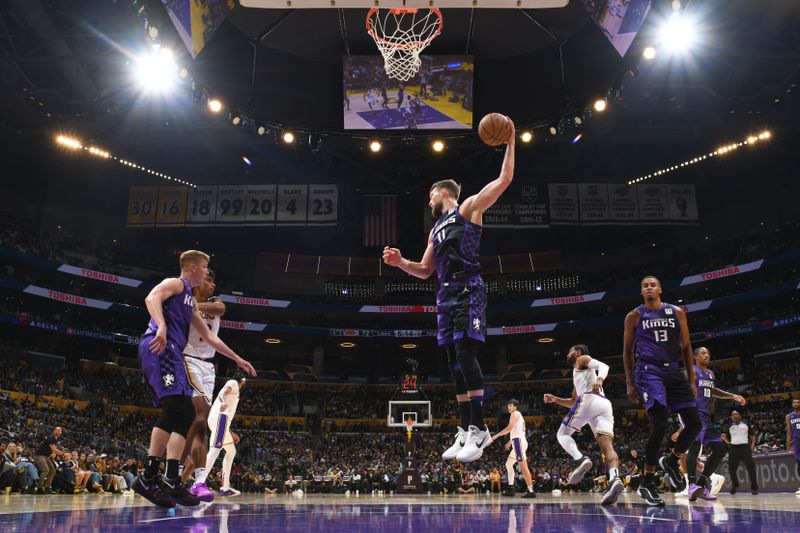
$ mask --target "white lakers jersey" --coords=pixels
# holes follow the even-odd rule
[[[216,352],[206,341],[200,333],[192,326],[190,328],[188,340],[184,353],[193,357],[203,359],[209,359],[213,358]],[[203,318],[209,328],[214,334],[218,334],[220,326],[220,316],[213,317],[203,314]]]
[[[573,368],[573,381],[576,392],[579,396],[583,394],[593,392],[593,387],[597,379],[597,374],[595,370],[590,368],[581,369]],[[603,394],[602,388],[599,394]]]
[[[515,411],[511,416],[512,420],[512,426],[510,434],[510,438],[513,439],[517,438],[521,439],[525,439],[525,423],[524,418],[519,411]]]
[[[240,396],[238,382],[234,380],[228,380],[218,394],[211,408],[211,412],[229,415],[228,416],[229,420],[232,419],[236,412],[238,405]],[[221,410],[221,406],[223,403],[227,405],[225,410]],[[228,394],[224,394],[229,390]]]

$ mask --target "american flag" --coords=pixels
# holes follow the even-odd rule
[[[363,230],[363,246],[375,246],[394,245],[397,241],[397,195],[392,195],[362,196]]]

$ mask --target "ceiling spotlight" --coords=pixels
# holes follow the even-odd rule
[[[172,88],[174,84],[176,75],[178,70],[171,50],[167,48],[159,48],[139,58],[136,62],[136,74],[140,84],[146,91],[164,92]]]
[[[58,135],[56,138],[56,142],[68,148],[73,149],[80,149],[82,146],[81,142],[77,139],[68,136]]]
[[[343,342],[338,345],[342,348],[352,348],[356,346],[356,344],[352,342]]]
[[[646,60],[651,60],[655,58],[656,56],[656,48],[652,46],[648,46],[644,49],[643,54],[643,58]]]
[[[669,50],[676,52],[682,52],[687,50],[695,40],[695,27],[691,20],[686,16],[679,12],[674,12],[660,31],[660,39],[663,45]]]
[[[222,108],[222,102],[218,99],[214,98],[210,98],[207,103],[208,107],[211,112],[216,113],[220,112]]]
[[[520,138],[524,143],[528,143],[532,141],[533,137],[533,136],[532,132],[528,131],[523,131],[520,136]]]
[[[539,343],[550,343],[554,342],[555,339],[551,337],[542,337],[536,340]]]
[[[440,140],[435,140],[437,141],[434,141],[432,146],[434,151],[437,152],[441,152],[444,148],[444,142]]]
[[[238,126],[241,122],[241,117],[237,115],[233,115],[231,119],[232,124],[236,126]]]
[[[251,160],[245,155],[243,155],[242,158],[243,162],[248,166],[252,166],[253,164]]]
[[[257,128],[257,132],[259,136],[263,136],[266,132],[266,128],[264,126],[260,126]]]
[[[573,139],[572,141],[571,141],[573,145],[578,143],[582,138],[583,137],[583,133],[578,133]]]
[[[369,146],[371,151],[376,153],[380,151],[382,147],[381,141],[377,140],[372,140]]]
[[[290,131],[285,131],[283,134],[282,138],[284,142],[284,143],[289,144],[293,143],[295,139],[295,135]]]
[[[596,100],[593,105],[594,110],[598,112],[602,112],[606,110],[607,106],[607,102],[605,98],[601,98]]]
[[[404,349],[413,349],[417,348],[417,345],[413,343],[405,343],[407,344],[403,344],[400,346]]]
[[[554,136],[557,134],[557,130],[555,126],[551,126],[548,131],[549,131],[550,135]]]
[[[583,123],[583,121],[581,117],[577,116],[575,116],[574,119],[575,124],[578,125],[582,125]]]
[[[274,338],[266,338],[264,342],[268,344],[280,344],[282,341],[280,339]]]

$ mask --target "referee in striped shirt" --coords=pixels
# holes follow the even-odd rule
[[[741,414],[735,410],[731,414],[731,419],[732,423],[726,432],[722,435],[722,439],[730,446],[729,463],[729,469],[731,477],[731,486],[730,493],[735,494],[738,488],[739,482],[737,471],[740,462],[744,462],[750,480],[752,495],[758,495],[758,489],[755,466],[752,456],[754,450],[756,438],[754,432],[742,420]]]

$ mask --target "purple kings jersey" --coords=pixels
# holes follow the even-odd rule
[[[695,382],[697,386],[697,406],[702,418],[710,417],[711,412],[711,404],[713,400],[714,379],[714,375],[711,369],[704,371],[698,365],[694,365],[696,377]]]
[[[195,303],[189,283],[186,279],[180,278],[183,284],[184,288],[182,292],[172,296],[165,300],[162,305],[164,318],[167,331],[167,343],[168,347],[178,351],[181,355],[188,341],[188,337],[193,311],[194,313]],[[144,335],[155,335],[158,328],[152,317]]]
[[[639,315],[639,321],[635,333],[635,351],[638,362],[661,366],[667,363],[677,362],[681,359],[680,344],[680,326],[677,314],[677,307],[667,303],[663,303],[661,309],[655,310],[648,309],[645,305],[641,305],[636,309]]]
[[[466,278],[479,274],[480,264],[478,260],[480,240],[482,232],[482,227],[467,220],[461,215],[457,206],[442,215],[432,229],[432,238],[434,246],[436,269],[438,279],[440,283],[450,280],[455,276],[459,278]]]
[[[788,413],[788,417],[792,433],[793,441],[796,450],[800,444],[800,413],[796,413],[793,411]]]

